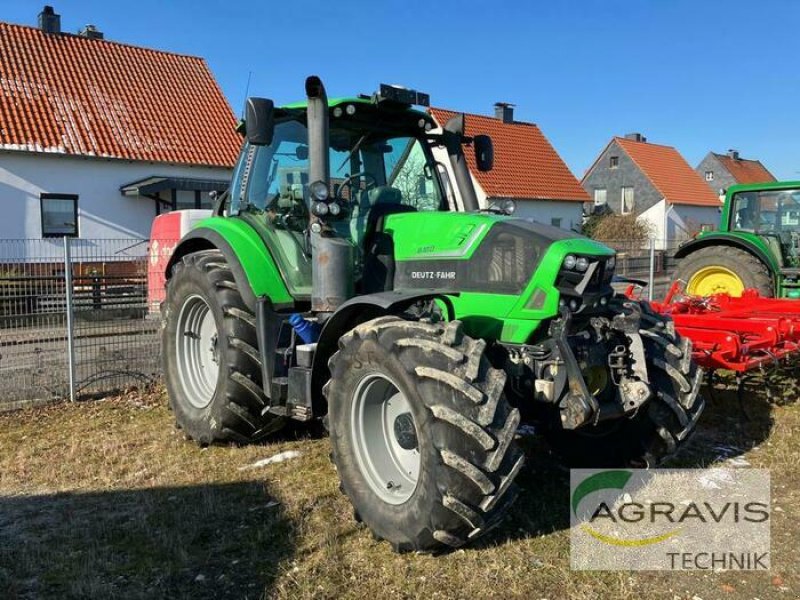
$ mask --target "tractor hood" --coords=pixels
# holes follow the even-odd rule
[[[500,294],[520,295],[537,271],[544,271],[551,275],[553,285],[566,256],[585,257],[588,264],[602,263],[604,270],[609,258],[614,257],[614,251],[603,244],[561,229],[524,220],[500,215],[467,213],[402,213],[387,217],[384,229],[393,239],[395,264],[395,289],[403,289],[425,287]]]

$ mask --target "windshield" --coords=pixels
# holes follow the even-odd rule
[[[777,235],[787,232],[800,232],[800,189],[786,189],[784,190],[768,190],[739,192],[734,195],[731,218],[734,229],[764,234],[773,234]]]
[[[417,138],[354,129],[330,128],[330,145],[331,193],[344,201],[346,212],[341,219],[330,221],[338,229],[348,229],[354,239],[360,238],[370,210],[378,204],[403,205],[408,210],[438,210],[442,205],[442,196],[438,183],[434,178],[428,151]],[[293,120],[276,125],[273,143],[269,146],[248,148],[250,167],[245,189],[232,189],[231,213],[244,209],[262,211],[278,216],[281,226],[304,229],[307,221],[308,158],[307,129],[303,123]],[[244,159],[237,171],[246,168]]]

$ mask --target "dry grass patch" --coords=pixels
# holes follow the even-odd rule
[[[316,431],[295,428],[268,445],[198,449],[177,431],[160,391],[150,394],[130,393],[114,399],[29,410],[0,416],[0,587],[6,598],[249,598],[390,597],[471,598],[503,597],[600,599],[605,598],[800,598],[797,564],[800,511],[800,406],[771,407],[754,397],[747,407],[751,418],[745,421],[730,391],[713,403],[693,444],[676,463],[685,466],[714,464],[733,458],[772,469],[774,502],[773,573],[671,573],[572,572],[569,568],[568,477],[538,441],[527,441],[532,457],[519,481],[524,491],[509,521],[479,545],[442,556],[397,555],[354,522],[350,505],[338,491],[336,475],[328,460],[328,441]],[[287,449],[303,453],[298,458],[260,468],[241,468]]]

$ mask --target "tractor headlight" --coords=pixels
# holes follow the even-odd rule
[[[566,269],[571,270],[575,268],[577,260],[574,255],[567,255],[564,259],[563,263],[563,267]]]
[[[356,107],[352,104],[348,104],[345,108],[345,112],[350,116],[354,115],[356,111]]]
[[[515,212],[516,208],[516,203],[512,199],[508,199],[503,201],[502,205],[502,209],[505,214],[510,216]]]
[[[588,269],[589,263],[588,259],[584,257],[578,257],[576,261],[576,269],[580,272],[584,272]]]
[[[615,269],[616,263],[616,255],[614,255],[607,259],[607,270],[611,270]]]
[[[333,115],[336,119],[341,117],[343,113],[343,109],[340,107],[335,107],[333,111]]]
[[[324,216],[328,214],[329,208],[327,204],[323,202],[315,202],[312,207],[313,213],[318,216]]]
[[[338,216],[341,212],[341,207],[338,203],[334,202],[333,202],[326,206],[328,206],[329,213],[333,216]]]
[[[319,202],[324,202],[328,199],[329,195],[329,190],[327,185],[322,181],[317,181],[310,184],[309,189],[310,194],[313,199]]]

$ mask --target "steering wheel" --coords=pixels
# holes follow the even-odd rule
[[[341,190],[349,186],[353,180],[359,177],[364,178],[366,186],[364,190],[365,191],[379,186],[377,180],[374,176],[367,172],[359,172],[348,176],[341,183],[338,189],[337,196],[339,199],[343,199],[341,196]],[[354,200],[352,193],[349,202]]]

